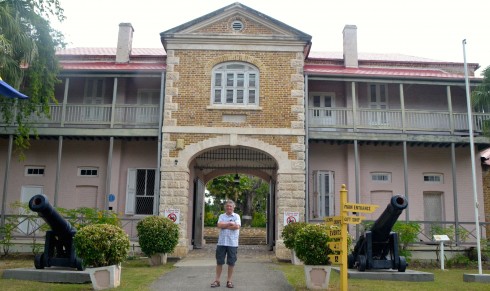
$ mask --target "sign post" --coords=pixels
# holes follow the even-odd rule
[[[440,244],[440,254],[441,270],[444,270],[444,263],[445,259],[444,254],[444,242],[450,241],[449,237],[446,235],[433,235],[434,241],[439,242]]]
[[[340,241],[330,242],[328,243],[328,247],[332,250],[340,254],[336,254],[328,255],[330,262],[336,265],[340,265],[340,290],[344,291],[348,291],[348,273],[347,269],[348,265],[347,256],[348,248],[347,244],[348,240],[347,224],[360,224],[365,217],[363,216],[349,216],[348,213],[351,212],[372,213],[379,207],[376,205],[347,203],[347,192],[345,184],[342,184],[340,192],[340,216],[326,217],[325,220],[326,225],[330,227],[328,234],[330,238],[340,238]]]

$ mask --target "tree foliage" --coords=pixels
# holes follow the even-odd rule
[[[236,205],[236,211],[247,216],[251,216],[257,212],[265,212],[266,201],[269,190],[268,183],[257,177],[251,177],[244,175],[239,175],[239,180],[237,184],[235,181],[235,174],[231,174],[229,175],[221,176],[214,179],[207,184],[207,188],[210,193],[206,195],[213,197],[215,202],[219,204],[227,199],[231,199],[235,201]]]
[[[54,90],[57,79],[59,68],[55,53],[57,48],[64,46],[63,34],[52,28],[49,19],[54,18],[60,21],[64,20],[63,10],[60,5],[59,0],[0,0],[0,75],[2,79],[30,97],[25,100],[10,99],[0,95],[0,121],[10,126],[16,125],[15,138],[15,145],[21,157],[23,157],[23,151],[29,147],[29,138],[31,133],[37,133],[31,128],[30,119],[34,116],[49,116],[49,102],[57,102],[54,98]]]
[[[472,95],[472,104],[474,108],[478,108],[479,109],[481,108],[487,111],[490,109],[490,66],[483,71],[483,78],[484,76],[482,83],[473,90]]]

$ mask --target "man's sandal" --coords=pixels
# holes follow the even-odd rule
[[[211,284],[211,288],[220,287],[220,282],[219,281],[215,281]]]
[[[226,283],[227,288],[234,288],[234,286],[232,282],[231,281],[227,281],[227,285]]]

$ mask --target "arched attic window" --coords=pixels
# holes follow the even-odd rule
[[[259,103],[259,72],[257,68],[247,63],[239,62],[228,62],[217,65],[213,70],[212,77],[212,104],[217,105],[250,105],[257,106]]]

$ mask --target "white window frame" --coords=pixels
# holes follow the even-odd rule
[[[158,89],[139,89],[137,93],[137,104],[140,105],[159,105],[160,99],[160,90]],[[151,100],[155,99],[156,101],[156,103],[148,102],[146,102],[142,99],[145,98],[144,94],[148,94],[149,96],[148,95],[149,100]]]
[[[25,176],[34,177],[41,177],[45,175],[45,166],[25,166]],[[29,174],[29,170],[32,170],[33,172],[38,171],[38,173],[33,173]],[[39,174],[39,171],[42,170],[42,174]]]
[[[258,106],[260,98],[259,91],[259,84],[260,76],[258,68],[248,63],[242,62],[224,62],[226,63],[221,63],[213,68],[212,73],[211,100],[211,106],[215,105],[232,106]],[[232,80],[232,85],[228,85],[228,76],[233,76]],[[251,75],[255,75],[255,81],[253,87]],[[251,101],[251,92],[253,91],[255,95],[253,101]],[[232,100],[227,98],[230,91],[232,92]],[[243,75],[243,83],[238,82],[240,81],[239,75]],[[217,99],[216,92],[220,92],[219,100]],[[243,68],[233,68],[233,66],[243,66]],[[240,96],[239,92],[243,92],[243,96]]]
[[[389,123],[388,119],[388,115],[386,110],[390,109],[388,107],[389,94],[388,96],[388,84],[382,83],[368,83],[367,86],[368,96],[368,100],[369,108],[376,111],[369,112],[369,121],[370,125],[385,125]],[[374,86],[375,90],[374,97],[371,88]],[[381,99],[384,97],[384,100]]]
[[[392,174],[389,172],[371,172],[371,180],[372,182],[381,183],[391,183],[392,181]],[[385,179],[378,179],[374,177],[382,177],[384,176],[387,178]]]
[[[154,215],[156,211],[156,207],[157,195],[159,195],[158,187],[159,183],[157,179],[161,178],[158,176],[159,172],[156,168],[128,168],[127,177],[126,197],[125,214],[130,215]],[[146,197],[146,195],[137,195],[137,172],[140,170],[145,170],[143,171],[154,170],[155,172],[154,188],[153,199],[154,197],[153,204],[153,214],[142,214],[136,213],[137,207],[137,199],[141,197]],[[145,183],[145,187],[147,186]]]
[[[324,170],[313,171],[314,185],[314,194],[315,214],[318,218],[322,218],[328,216],[333,216],[335,212],[334,206],[335,204],[334,175],[334,171]],[[329,213],[326,213],[326,198],[328,198],[328,207]],[[329,177],[328,181],[330,185],[326,185],[325,178],[327,176]]]
[[[424,183],[433,184],[443,184],[444,182],[444,175],[443,173],[439,173],[430,172],[426,173],[423,173],[423,179]],[[430,177],[434,178],[432,180],[427,180],[426,182],[426,177],[427,177],[430,179]],[[436,179],[437,177],[438,179],[438,180]]]
[[[98,177],[99,171],[98,167],[78,167],[77,172],[77,176],[82,177]],[[89,174],[91,175],[83,174],[82,175],[82,171],[97,171],[97,174],[95,175]]]

